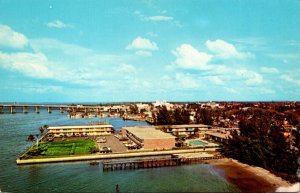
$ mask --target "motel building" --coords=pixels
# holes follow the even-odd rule
[[[177,137],[182,136],[188,137],[192,135],[198,135],[198,137],[204,137],[204,132],[209,130],[211,127],[210,125],[198,124],[189,124],[185,125],[160,125],[155,127],[167,133],[169,133]],[[200,135],[203,134],[203,136]]]
[[[114,130],[112,125],[83,125],[81,126],[55,126],[49,127],[47,128],[48,132],[48,134],[52,134],[55,137],[61,137],[65,136],[69,137],[74,136],[89,136],[108,135],[114,133]]]
[[[123,127],[122,130],[123,135],[127,137],[132,141],[138,145],[141,149],[148,150],[156,150],[171,149],[176,146],[175,145],[175,139],[176,137],[170,134],[164,132],[155,128],[156,127]]]

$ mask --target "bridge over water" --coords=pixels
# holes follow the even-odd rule
[[[52,110],[58,110],[62,113],[66,111],[69,112],[87,112],[85,113],[91,112],[95,112],[99,113],[100,112],[106,112],[110,110],[111,109],[105,108],[103,107],[105,106],[97,105],[79,105],[53,104],[28,104],[10,103],[12,104],[4,103],[0,103],[0,114],[9,113],[13,114],[18,113],[24,113],[33,112],[40,113],[41,108],[47,109],[48,113],[52,113]]]

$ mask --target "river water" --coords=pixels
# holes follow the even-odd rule
[[[54,111],[50,115],[45,110],[41,110],[40,115],[33,112],[26,114],[19,113],[15,114],[0,114],[0,130],[1,134],[0,147],[0,187],[1,191],[10,192],[114,192],[118,183],[120,191],[133,192],[220,192],[239,191],[236,187],[228,182],[209,164],[202,164],[188,165],[177,167],[171,167],[118,171],[109,171],[103,172],[101,165],[95,166],[90,166],[88,162],[56,163],[46,164],[26,165],[18,166],[15,162],[16,157],[32,144],[25,139],[30,134],[37,134],[39,127],[46,124],[51,126],[60,125],[72,125],[85,124],[91,121],[107,120],[115,129],[119,129],[124,126],[147,125],[145,122],[124,121],[120,118],[112,118],[74,119],[67,118],[66,114],[62,114],[58,111]]]

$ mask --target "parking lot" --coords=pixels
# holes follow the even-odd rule
[[[122,144],[122,142],[113,135],[107,135],[103,137],[107,138],[105,143],[98,143],[97,141],[97,144],[99,148],[100,151],[103,147],[107,147],[111,148],[113,154],[114,153],[122,153],[127,152],[127,148]]]

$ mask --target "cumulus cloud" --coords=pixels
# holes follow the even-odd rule
[[[236,75],[241,78],[244,79],[245,79],[245,83],[248,85],[254,85],[261,84],[263,82],[263,78],[262,75],[256,72],[250,70],[244,69],[240,69],[236,70]]]
[[[47,65],[48,61],[46,56],[44,54],[40,53],[31,53],[21,52],[9,54],[0,52],[0,65],[9,70],[19,72],[31,77],[38,78],[49,78],[53,77],[53,74],[49,69]]]
[[[179,67],[189,69],[208,70],[212,67],[207,64],[211,61],[212,57],[213,56],[206,53],[198,51],[197,49],[192,46],[188,44],[183,44],[177,48],[173,51],[172,52],[176,57],[176,59],[175,64]]]
[[[23,48],[28,44],[28,40],[26,36],[20,33],[16,32],[8,26],[0,24],[0,46],[2,46],[12,48],[22,49]]]
[[[279,73],[279,70],[277,68],[269,67],[262,67],[260,68],[261,72],[265,73],[274,74]]]
[[[57,20],[47,23],[47,27],[52,28],[65,28],[70,26],[66,24],[59,20]]]
[[[218,39],[214,41],[207,40],[206,43],[207,48],[212,52],[216,54],[217,57],[225,59],[230,59],[234,58],[239,59],[251,58],[255,56],[254,55],[250,53],[247,52],[247,53],[240,52],[236,49],[234,45],[227,42],[223,40]]]
[[[126,49],[130,50],[134,49],[149,50],[157,50],[159,49],[156,43],[148,39],[140,37],[139,35],[138,37],[133,40],[126,48]]]

